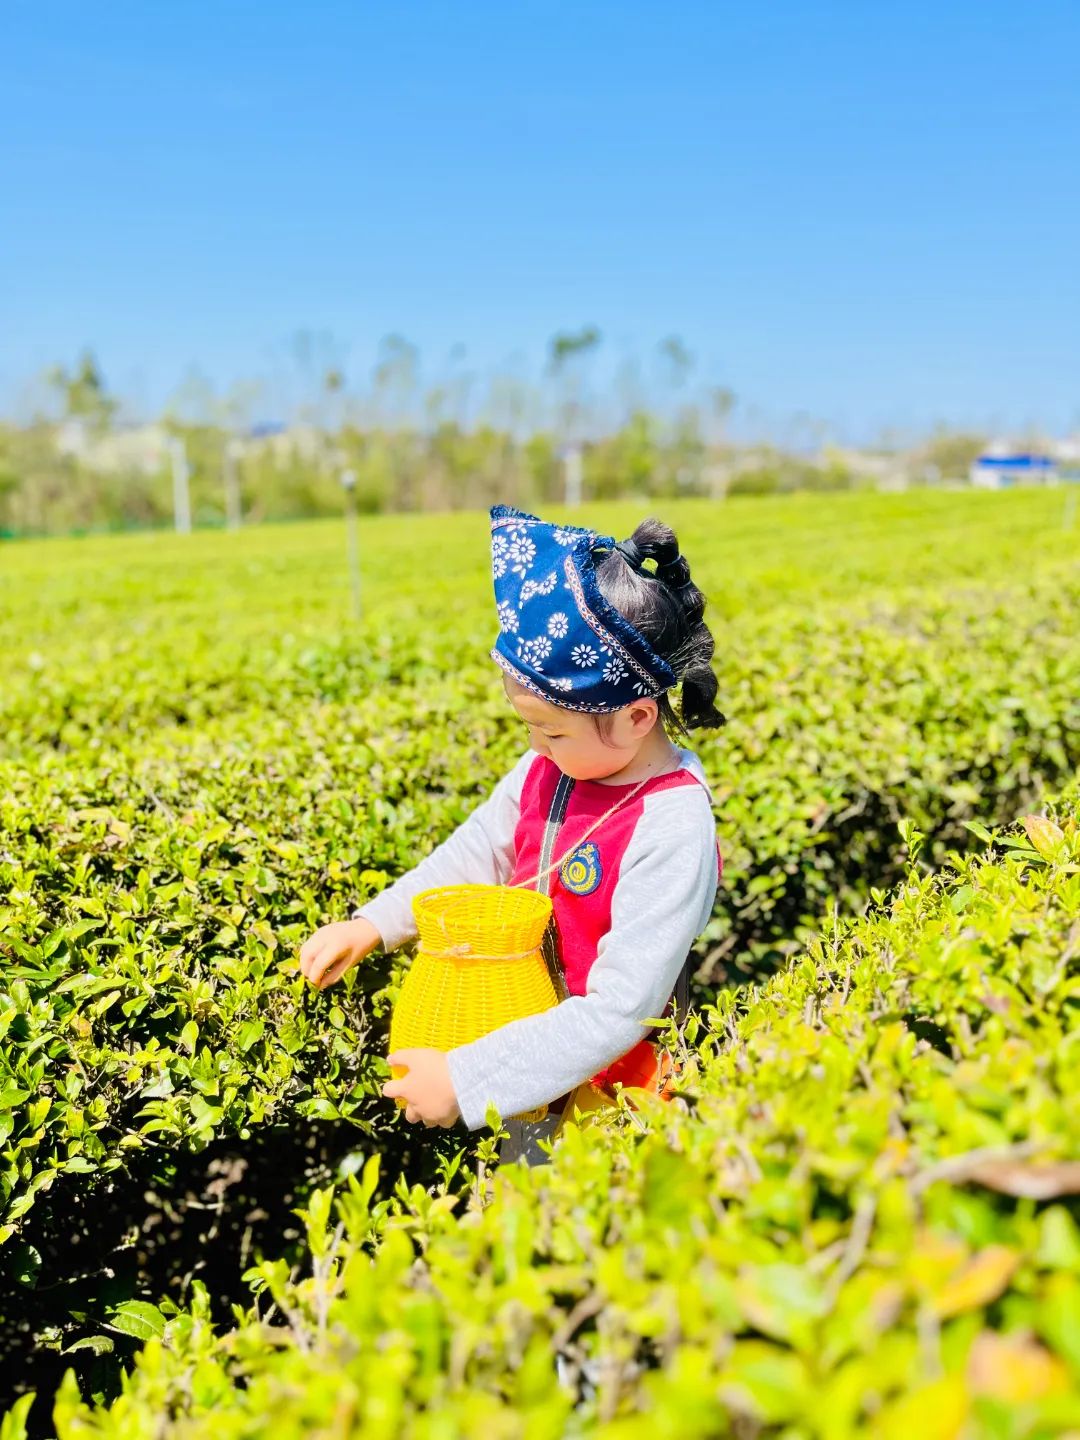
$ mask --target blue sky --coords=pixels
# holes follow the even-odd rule
[[[0,20],[0,324],[0,411],[25,404],[27,377],[92,345],[112,386],[146,409],[162,404],[194,363],[219,386],[278,368],[297,329],[330,333],[341,345],[349,378],[364,381],[382,335],[397,330],[418,345],[429,377],[458,343],[477,371],[509,364],[539,374],[552,332],[593,322],[603,332],[597,383],[630,353],[646,357],[666,334],[678,333],[695,355],[697,379],[731,386],[745,415],[814,414],[849,439],[943,421],[1003,428],[1035,423],[1058,432],[1080,425],[1080,84],[1080,4],[1062,3],[720,3],[373,0],[74,4],[67,0],[6,0]]]

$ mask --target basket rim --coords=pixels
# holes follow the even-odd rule
[[[501,893],[512,892],[521,897],[520,906],[523,919],[551,912],[552,904],[550,897],[526,887],[464,882],[464,883],[439,886],[422,891],[412,898],[412,907],[416,918],[431,911],[439,899],[450,896],[457,896],[463,900]]]

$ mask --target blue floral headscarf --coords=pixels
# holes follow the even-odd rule
[[[594,553],[615,550],[615,538],[575,526],[555,526],[510,506],[498,505],[491,508],[492,574],[501,631],[490,655],[520,685],[563,709],[594,713],[617,711],[640,697],[655,697],[677,682],[673,668],[654,650],[645,637],[602,595],[597,584]]]

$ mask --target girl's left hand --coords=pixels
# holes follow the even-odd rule
[[[431,1048],[410,1048],[396,1051],[388,1057],[390,1065],[408,1067],[408,1073],[399,1079],[393,1079],[383,1087],[382,1094],[389,1098],[402,1097],[406,1102],[405,1117],[411,1124],[421,1120],[428,1129],[437,1126],[449,1129],[461,1116],[445,1053]]]

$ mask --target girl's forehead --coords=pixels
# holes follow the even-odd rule
[[[562,709],[533,694],[504,673],[503,678],[503,686],[509,700],[522,718],[537,724],[565,723],[573,718],[573,713]]]

